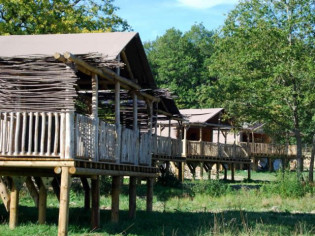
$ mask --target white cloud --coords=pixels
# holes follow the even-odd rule
[[[225,4],[233,4],[233,5],[238,3],[238,0],[177,0],[177,1],[181,6],[193,8],[200,9],[204,9],[211,8],[218,5]]]

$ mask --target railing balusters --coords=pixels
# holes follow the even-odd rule
[[[34,137],[34,155],[38,155],[38,146],[39,136],[38,138],[39,132],[39,113],[37,112],[35,112],[35,123],[34,132],[35,130]]]
[[[65,129],[66,124],[65,113],[61,113],[60,118],[60,158],[63,159],[65,158],[65,131],[66,133]]]
[[[9,126],[10,124],[9,128],[10,126],[9,131],[9,148],[8,155],[12,155],[13,151],[13,144],[14,138],[13,134],[14,122],[14,113],[12,112],[10,112],[10,121]]]
[[[54,142],[54,146],[53,155],[56,156],[58,155],[58,151],[59,135],[60,131],[59,124],[59,117],[58,113],[54,113],[55,121],[55,131]]]
[[[19,151],[18,148],[19,150],[19,140],[20,124],[20,112],[17,112],[16,115],[15,133],[14,144],[14,155],[18,155]]]
[[[47,137],[47,156],[51,155],[51,143],[52,139],[51,141],[52,133],[52,114],[50,111],[48,114],[48,122]]]
[[[2,153],[3,147],[3,138],[4,140],[3,133],[3,123],[2,114],[4,114],[0,112],[0,153]]]
[[[30,155],[31,155],[32,151],[32,147],[33,133],[33,112],[30,112],[29,115],[29,129],[28,144],[28,150],[27,154]]]
[[[41,131],[41,135],[40,150],[40,155],[43,156],[44,154],[45,147],[45,143],[46,127],[46,117],[45,113],[41,113],[42,120]]]
[[[25,155],[25,151],[26,139],[26,135],[27,119],[27,113],[25,112],[23,112],[22,117],[23,115],[22,126],[22,131],[21,146],[21,155]]]

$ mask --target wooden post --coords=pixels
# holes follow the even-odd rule
[[[216,163],[216,179],[219,180],[220,179],[219,175],[220,165],[219,163]]]
[[[134,219],[136,216],[136,186],[137,178],[132,176],[131,176],[129,180],[129,212],[128,216],[130,219]]]
[[[202,162],[200,162],[200,179],[203,180],[204,174],[204,163]]]
[[[68,230],[69,210],[69,199],[70,187],[71,181],[70,183],[69,167],[62,167],[61,178],[60,197],[59,215],[58,232],[58,236],[65,236],[68,234]]]
[[[272,159],[273,158],[268,158],[268,163],[269,171],[272,172],[273,171],[273,167],[272,164],[273,166]]]
[[[14,181],[13,179],[11,185],[10,200],[10,204],[9,227],[10,229],[14,229],[17,226],[18,222],[18,212],[19,194],[19,190]]]
[[[99,176],[96,176],[96,178],[92,178],[91,181],[91,186],[92,200],[92,204],[91,221],[91,228],[94,229],[95,229],[100,227],[100,180]]]
[[[234,163],[231,163],[231,180],[234,181],[235,179],[235,168]]]
[[[118,223],[119,219],[119,197],[120,191],[121,177],[119,176],[113,176],[112,179],[112,200],[111,217],[111,221],[114,223]]]
[[[47,202],[47,191],[45,185],[41,179],[40,178],[39,195],[38,213],[38,223],[41,224],[45,224],[46,220],[46,216]]]
[[[94,161],[98,161],[99,160],[98,149],[98,131],[99,127],[98,112],[98,76],[95,74],[94,74],[91,79],[92,85],[92,112],[91,116],[93,120],[93,143],[92,158]]]
[[[133,128],[134,132],[137,132],[136,138],[137,136],[136,145],[137,145],[136,150],[134,162],[134,165],[138,165],[139,163],[139,145],[140,140],[139,139],[138,122],[138,99],[136,93],[133,93]]]
[[[178,162],[178,178],[180,182],[183,182],[184,180],[184,163],[182,162]]]
[[[184,126],[184,132],[183,147],[183,152],[182,154],[185,158],[187,155],[187,133],[188,127],[186,126]]]
[[[120,82],[116,81],[115,84],[115,118],[116,136],[116,148],[115,153],[116,159],[116,163],[120,163],[121,151],[121,134],[120,115]]]
[[[224,171],[224,180],[227,180],[227,167],[225,165],[227,164],[222,164]]]
[[[147,178],[147,189],[146,206],[146,211],[151,212],[153,209],[153,178]]]
[[[5,207],[7,212],[9,212],[10,206],[10,196],[9,192],[5,183],[3,181],[1,176],[0,178],[0,195],[3,203]]]
[[[84,208],[85,210],[89,210],[90,208],[91,197],[90,199],[91,193],[90,188],[87,178],[83,177],[80,178],[83,186],[84,192]]]
[[[251,164],[248,164],[248,180],[252,179],[251,178]]]
[[[66,130],[65,155],[65,159],[73,159],[74,155],[74,112],[67,112],[66,115]]]

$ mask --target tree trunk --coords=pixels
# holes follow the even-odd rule
[[[312,148],[311,157],[309,171],[309,182],[314,182],[313,173],[314,168],[314,164],[315,148],[315,135],[314,133],[313,140]]]
[[[303,170],[303,166],[302,149],[302,142],[301,137],[300,130],[297,130],[296,128],[295,133],[297,148],[297,173],[299,180],[302,177],[301,174]]]

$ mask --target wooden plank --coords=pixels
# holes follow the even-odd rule
[[[66,138],[66,117],[65,113],[61,113],[60,118],[60,139],[59,144],[60,142],[60,157],[61,159],[65,159],[65,148],[66,144],[65,146]]]
[[[74,157],[74,112],[67,112],[66,115],[66,125],[65,150],[65,159],[73,159]]]
[[[141,172],[133,171],[129,171],[113,170],[101,169],[85,168],[71,167],[70,170],[70,174],[73,175],[77,175],[81,176],[81,175],[85,176],[102,175],[121,176],[126,176],[145,177],[157,177],[158,175],[158,173]]]
[[[21,155],[24,155],[25,154],[26,136],[27,119],[27,114],[28,113],[24,112],[22,114],[23,119],[22,120],[22,131],[21,146]]]
[[[26,167],[24,168],[33,167],[46,167],[65,166],[74,166],[74,162],[72,161],[37,161],[39,160],[33,161],[30,160],[28,161],[23,160],[19,161],[6,161],[0,160],[0,166],[5,167]]]

